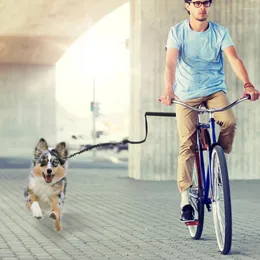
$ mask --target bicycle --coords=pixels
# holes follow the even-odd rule
[[[200,239],[203,231],[204,221],[204,211],[205,205],[209,212],[211,211],[211,204],[213,209],[213,219],[218,246],[221,253],[225,255],[229,253],[231,249],[232,239],[232,217],[231,198],[228,171],[225,155],[223,150],[216,140],[214,113],[225,111],[246,100],[250,99],[249,94],[247,96],[239,99],[224,108],[216,109],[198,108],[190,106],[183,102],[177,100],[173,100],[172,103],[182,105],[194,111],[198,112],[198,117],[196,130],[197,140],[195,154],[195,172],[193,172],[193,184],[190,190],[190,199],[195,211],[195,221],[185,222],[188,227],[189,231],[191,237],[196,240]],[[115,142],[103,143],[84,148],[84,149],[73,154],[67,158],[70,158],[76,155],[92,149],[104,146],[113,146],[121,144],[140,144],[146,141],[148,133],[148,129],[147,116],[176,117],[176,113],[168,112],[145,112],[145,136],[143,140],[137,141],[130,141],[126,139],[121,142]],[[208,124],[202,123],[200,119],[203,113],[209,113],[209,119]],[[205,165],[203,152],[207,151],[208,155],[207,174],[205,171]],[[222,190],[223,198],[223,207],[224,215],[221,215],[220,204],[221,204],[220,195],[220,190]],[[211,129],[211,135],[208,130],[208,129]],[[222,222],[224,219],[224,225]]]
[[[225,155],[223,150],[216,140],[214,113],[227,110],[244,101],[250,99],[250,95],[235,101],[226,107],[219,109],[209,109],[200,107],[198,108],[191,107],[183,102],[177,100],[173,100],[172,103],[182,105],[194,111],[198,112],[198,117],[196,131],[197,141],[195,155],[195,168],[193,174],[193,185],[190,189],[190,197],[191,203],[195,211],[195,220],[190,222],[185,223],[188,227],[190,235],[193,239],[198,240],[202,234],[204,222],[204,205],[210,213],[212,204],[213,218],[216,236],[219,249],[222,254],[227,254],[231,251],[232,237],[232,217],[231,198],[228,171]],[[209,120],[206,124],[201,122],[201,114],[206,113],[209,115]],[[208,156],[207,173],[206,172],[204,156],[203,152],[207,152]],[[210,135],[209,129],[211,129],[211,133]]]

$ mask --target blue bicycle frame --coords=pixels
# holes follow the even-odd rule
[[[209,115],[209,124],[201,123],[200,118],[200,114],[198,115],[197,130],[197,140],[198,148],[197,146],[198,159],[197,163],[199,164],[198,174],[198,178],[201,183],[203,193],[202,194],[202,200],[204,205],[205,203],[209,212],[210,208],[211,200],[208,195],[209,195],[209,191],[211,187],[212,189],[211,182],[211,178],[212,174],[210,164],[211,166],[211,149],[209,146],[207,152],[208,154],[208,161],[207,174],[206,172],[204,158],[203,152],[204,150],[201,143],[201,130],[204,129],[210,129],[211,131],[211,136],[212,142],[210,146],[214,146],[216,143],[215,122],[215,121],[211,112]],[[198,194],[196,197],[196,195],[192,193],[189,195],[198,199]],[[195,157],[196,159],[196,154]]]

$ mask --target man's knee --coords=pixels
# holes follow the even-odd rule
[[[235,117],[232,117],[227,120],[221,125],[220,123],[221,129],[221,130],[218,142],[220,143],[225,153],[228,154],[232,151],[232,147],[234,139],[236,127],[236,121]]]
[[[237,121],[234,115],[233,116],[229,118],[228,123],[228,124],[230,127],[234,127],[235,129]]]
[[[220,126],[221,128],[228,129],[234,129],[236,128],[236,124],[237,122],[235,117],[233,116],[229,116],[231,117],[228,117],[221,121],[217,122]]]

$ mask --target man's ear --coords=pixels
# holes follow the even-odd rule
[[[184,6],[186,11],[191,12],[189,11],[190,5],[191,4],[185,3],[184,3]]]

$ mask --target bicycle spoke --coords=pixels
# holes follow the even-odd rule
[[[221,211],[219,207],[219,209],[217,213],[219,221],[219,223],[221,234],[222,236],[226,235],[224,234],[225,232],[225,228],[224,230],[225,224],[224,211]]]
[[[191,203],[195,211],[198,211],[197,202],[196,204],[194,200],[191,200]]]

